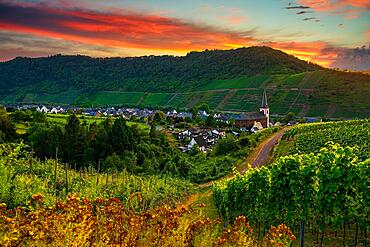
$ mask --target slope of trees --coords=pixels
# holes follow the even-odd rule
[[[162,92],[175,92],[179,89],[189,91],[196,89],[214,79],[225,79],[267,73],[297,73],[322,69],[318,66],[301,60],[277,50],[266,47],[252,47],[223,51],[219,50],[199,52],[192,52],[183,57],[165,56],[152,56],[125,58],[92,58],[84,56],[66,56],[58,55],[46,58],[17,58],[8,62],[0,63],[0,95],[4,95],[17,92],[18,96],[22,99],[22,93],[28,92],[37,93],[56,93],[70,89],[87,92],[95,92],[105,90],[141,91]]]
[[[79,170],[91,167],[101,172],[120,171],[125,170],[134,174],[150,175],[157,174],[170,174],[175,177],[184,178],[196,183],[206,182],[227,175],[235,164],[243,159],[247,154],[252,146],[275,130],[270,129],[251,135],[246,135],[239,139],[230,136],[216,144],[211,152],[203,153],[196,149],[188,154],[181,152],[178,148],[171,144],[172,138],[162,131],[156,129],[154,123],[149,132],[136,125],[128,125],[124,119],[120,118],[111,119],[107,118],[104,122],[98,124],[94,122],[90,124],[80,121],[77,116],[72,114],[65,125],[58,125],[42,122],[29,122],[30,127],[24,137],[25,141],[29,143],[36,155],[41,159],[57,158],[61,161],[69,164]]]

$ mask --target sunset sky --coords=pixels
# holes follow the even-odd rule
[[[311,61],[327,67],[358,70],[370,70],[370,0],[230,0],[226,1],[214,0],[203,1],[199,0],[176,1],[168,0],[107,0],[103,1],[91,0],[60,0],[56,1],[38,0],[0,0],[0,61],[6,61],[18,56],[38,57],[56,54],[82,54],[96,57],[158,55],[162,54],[183,55],[192,50],[219,49],[227,49],[257,45],[264,45],[279,49],[303,59]]]

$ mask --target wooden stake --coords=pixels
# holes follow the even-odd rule
[[[65,176],[66,190],[66,197],[68,194],[68,168],[67,170],[68,166],[69,165],[65,164]]]
[[[55,163],[54,168],[54,178],[55,194],[57,200],[57,170],[58,154],[58,147],[56,147],[56,159],[54,163]]]
[[[304,237],[305,227],[305,223],[302,219],[300,233],[300,247],[303,247],[304,245]]]

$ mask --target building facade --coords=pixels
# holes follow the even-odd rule
[[[235,120],[235,127],[240,128],[245,128],[249,130],[250,129],[257,123],[260,122],[264,129],[268,127],[270,122],[269,115],[269,107],[267,102],[267,98],[266,89],[263,94],[262,101],[260,109],[260,112],[256,112],[244,113],[240,114]]]

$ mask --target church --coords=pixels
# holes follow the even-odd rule
[[[266,90],[265,89],[262,98],[262,103],[259,112],[241,113],[235,120],[235,127],[240,128],[245,128],[249,130],[250,129],[257,123],[259,122],[262,126],[263,128],[267,128],[268,127],[270,122],[269,119],[269,109],[268,105],[267,100]]]

